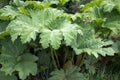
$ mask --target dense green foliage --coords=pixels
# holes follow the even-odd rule
[[[29,80],[31,77],[40,76],[40,80],[93,80],[94,75],[96,80],[102,72],[100,72],[101,65],[106,68],[107,60],[101,59],[107,56],[111,58],[115,56],[115,60],[119,58],[120,46],[120,37],[119,39],[120,33],[120,0],[94,0],[90,2],[90,0],[86,1],[72,0],[41,0],[37,1],[33,0],[11,0],[6,2],[2,2],[0,5],[1,9],[0,10],[0,62],[1,66],[0,71],[0,79],[5,80]],[[117,77],[110,77],[111,80],[118,80],[119,76]],[[101,76],[100,80],[107,80],[106,76]],[[111,69],[111,74],[113,75],[118,74],[113,72],[115,71]],[[107,77],[107,70],[103,72]],[[9,5],[6,5],[8,3],[9,1]],[[116,63],[115,65],[119,64]],[[108,65],[112,66],[111,64]]]

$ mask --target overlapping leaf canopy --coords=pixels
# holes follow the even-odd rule
[[[83,7],[83,12],[73,16],[71,16],[72,14],[65,13],[61,8],[56,8],[56,9],[51,7],[51,4],[54,4],[62,6],[67,2],[70,0],[44,0],[43,2],[35,1],[26,1],[26,2],[19,0],[14,0],[14,2],[11,2],[9,6],[5,6],[4,8],[0,9],[0,37],[1,42],[0,46],[1,50],[0,59],[0,64],[2,64],[1,72],[2,71],[3,71],[7,74],[11,74],[16,71],[17,71],[20,78],[24,80],[29,74],[31,74],[35,75],[37,72],[37,64],[34,62],[38,60],[37,56],[30,54],[32,53],[27,53],[27,51],[28,50],[24,51],[26,48],[23,46],[26,44],[36,40],[36,39],[40,41],[38,45],[42,45],[42,49],[49,48],[49,47],[53,49],[58,49],[63,45],[71,47],[77,55],[84,53],[91,54],[98,58],[99,54],[103,56],[108,55],[114,55],[115,51],[113,47],[118,47],[115,43],[112,47],[113,42],[111,41],[107,41],[111,38],[103,38],[97,31],[98,28],[101,33],[104,28],[105,32],[106,33],[110,33],[108,32],[114,33],[118,34],[120,31],[120,9],[119,0],[95,0],[88,4]],[[82,78],[83,74],[79,73],[79,69],[77,67],[73,67],[73,68],[67,71],[62,70],[53,72],[52,75],[56,75],[50,79],[52,80],[56,80],[56,76],[59,80],[63,79],[73,80],[73,78],[77,80],[81,78]],[[7,39],[6,36],[12,37],[11,38],[11,39],[7,37]],[[70,76],[68,77],[66,79],[66,76]],[[74,20],[72,20],[73,18],[74,16]],[[112,37],[110,36],[108,35],[108,37]],[[104,33],[101,34],[104,35]],[[3,40],[1,40],[2,37]],[[118,49],[117,52],[119,51]]]
[[[83,15],[87,14],[87,16],[84,16],[88,18],[89,18],[94,21],[98,24],[102,24],[101,28],[102,28],[106,29],[104,28],[110,29],[113,33],[118,34],[118,33],[120,30],[120,19],[119,21],[120,13],[120,5],[118,4],[120,1],[118,0],[96,0],[92,1],[91,3],[89,3],[86,5],[85,6],[83,9],[83,10],[85,13],[85,14],[83,13]]]
[[[72,24],[63,16],[61,15],[64,14],[62,11],[51,8],[46,8],[48,9],[36,10],[28,10],[29,15],[20,15],[16,17],[17,18],[12,21],[11,21],[7,28],[7,29],[10,33],[13,41],[19,36],[20,36],[21,40],[23,43],[30,42],[31,40],[35,40],[38,33],[40,33],[40,38],[41,38],[40,42],[44,48],[45,48],[49,47],[49,43],[53,48],[58,49],[60,47],[61,41],[61,40],[65,39],[64,40],[66,43],[66,45],[70,45],[72,41],[75,37],[80,31],[79,29],[78,31],[79,26],[74,24]]]

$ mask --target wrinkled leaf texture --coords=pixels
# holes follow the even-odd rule
[[[31,40],[35,40],[38,33],[42,33],[40,35],[40,43],[42,44],[43,48],[45,48],[49,47],[50,44],[54,49],[58,49],[60,46],[62,40],[64,39],[64,40],[66,44],[66,45],[70,45],[72,41],[80,30],[79,30],[77,25],[73,24],[72,24],[68,21],[66,19],[62,14],[65,14],[62,11],[51,8],[46,8],[48,9],[36,10],[28,10],[29,14],[29,16],[23,15],[18,16],[15,20],[11,21],[7,29],[9,31],[12,38],[12,42],[13,41],[19,36],[20,36],[21,40],[23,43],[30,42]]]

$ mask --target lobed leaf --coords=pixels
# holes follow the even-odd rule
[[[70,23],[71,22],[65,21],[67,20],[63,17],[59,17],[59,18],[54,19],[56,20],[51,21],[50,25],[47,25],[46,28],[48,29],[43,29],[43,31],[42,31],[40,36],[41,40],[40,42],[43,46],[45,48],[49,47],[49,43],[54,49],[58,49],[60,47],[61,41],[62,40],[64,39],[66,45],[71,45],[72,42],[75,37],[76,39],[76,35],[77,35],[79,30],[77,30],[78,28],[76,27],[79,27],[75,25]]]
[[[2,48],[0,56],[0,62],[2,65],[1,71],[3,71],[7,74],[11,75],[14,71],[18,71],[19,77],[23,80],[30,74],[35,75],[37,72],[37,64],[35,62],[38,58],[35,56],[29,53],[23,53],[23,52],[25,48],[25,46],[18,40],[16,40],[13,44],[13,42],[9,40],[5,40],[0,44],[2,44]]]
[[[62,70],[56,70],[51,73],[52,77],[49,78],[49,80],[57,80],[55,79],[60,80],[79,80],[83,79],[81,80],[86,80],[88,79],[84,76],[85,75],[79,72],[80,71],[79,67],[75,66],[74,66],[70,67],[70,68],[66,70],[60,69]]]
[[[95,30],[93,30],[89,28],[90,29],[84,29],[83,33],[84,31],[83,35],[78,35],[78,37],[73,44],[73,46],[72,46],[76,53],[78,55],[82,53],[88,53],[90,56],[92,54],[96,57],[98,57],[98,54],[100,54],[104,56],[107,55],[114,55],[115,51],[110,47],[104,48],[104,46],[111,45],[112,43],[108,41],[109,42],[105,41],[107,42],[101,40],[100,38],[96,38],[94,34],[95,34],[94,31]]]

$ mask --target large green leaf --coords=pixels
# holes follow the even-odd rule
[[[62,70],[56,70],[51,73],[52,77],[49,78],[49,80],[89,80],[84,76],[85,75],[79,72],[80,70],[80,68],[76,66],[73,66],[71,67],[70,68],[66,70],[60,69]]]
[[[35,75],[37,72],[37,64],[35,62],[38,58],[35,56],[29,53],[23,53],[23,52],[25,48],[25,46],[18,40],[16,40],[13,44],[13,42],[9,40],[5,40],[0,44],[2,44],[2,48],[0,56],[0,62],[2,65],[2,66],[1,70],[5,72],[6,74],[10,74],[11,75],[14,71],[18,71],[19,75],[20,78],[24,80],[29,74],[31,74]]]
[[[73,48],[78,56],[79,54],[84,53],[88,53],[90,56],[92,54],[96,57],[98,57],[98,54],[100,54],[104,56],[107,55],[114,55],[115,51],[110,47],[105,48],[104,46],[110,45],[113,43],[110,41],[103,41],[99,38],[96,38],[95,36],[94,29],[93,29],[87,28],[89,29],[84,29],[83,34],[84,35],[78,35],[78,37],[73,44]]]
[[[49,43],[54,49],[58,49],[60,47],[61,41],[63,38],[64,40],[66,45],[71,45],[72,42],[74,38],[76,38],[77,33],[80,31],[77,27],[76,25],[72,24],[68,21],[65,21],[67,20],[63,17],[59,17],[61,18],[56,18],[55,20],[51,21],[50,25],[46,26],[45,30],[44,28],[43,31],[41,33],[40,38],[41,36],[41,41],[40,42],[44,48],[45,48],[49,47]]]
[[[19,76],[21,79],[25,79],[27,75],[28,76],[30,74],[35,75],[37,72],[37,64],[35,62],[38,58],[37,57],[32,55],[28,53],[25,54],[18,57],[20,59],[19,61],[18,59],[19,63],[15,65],[15,70],[18,71],[19,71]],[[29,68],[28,69],[28,67],[29,67]]]
[[[39,26],[35,25],[31,18],[27,16],[25,16],[21,15],[23,16],[18,17],[10,23],[7,29],[9,32],[10,30],[11,38],[12,36],[12,40],[13,42],[16,38],[17,39],[18,36],[21,35],[21,39],[23,43],[30,42],[31,39],[35,40],[36,38],[36,33],[39,32]]]
[[[13,42],[16,38],[17,39],[18,36],[22,36],[20,37],[22,42],[24,43],[29,42],[33,39],[34,40],[36,39],[36,35],[38,32],[39,34],[41,30],[48,24],[49,24],[50,21],[55,18],[56,15],[60,14],[60,11],[55,9],[53,9],[49,8],[51,9],[39,10],[28,10],[29,14],[29,16],[23,15],[18,16],[15,20],[11,21],[11,22],[8,27],[7,30],[10,32],[12,39]]]
[[[62,15],[63,11],[62,10],[58,10],[53,8],[46,8],[48,9],[36,10],[30,10],[29,12],[31,17],[35,24],[36,24],[44,28],[45,26],[49,24],[49,22],[50,22],[57,17],[61,15]]]
[[[62,11],[51,8],[46,8],[48,9],[36,10],[28,10],[29,14],[29,16],[23,15],[18,16],[15,20],[11,21],[11,22],[8,27],[7,30],[9,31],[12,38],[12,42],[13,41],[19,36],[20,36],[21,40],[23,43],[30,42],[31,40],[35,40],[36,38],[37,33],[41,33],[40,36],[41,39],[40,42],[44,48],[45,48],[49,47],[49,43],[53,48],[58,49],[60,47],[61,41],[63,38],[64,40],[66,44],[66,45],[70,45],[72,41],[75,37],[78,34],[76,33],[80,33],[80,31],[77,27],[79,26],[70,23],[69,20],[68,22],[64,16],[63,18],[61,14],[65,14]]]

